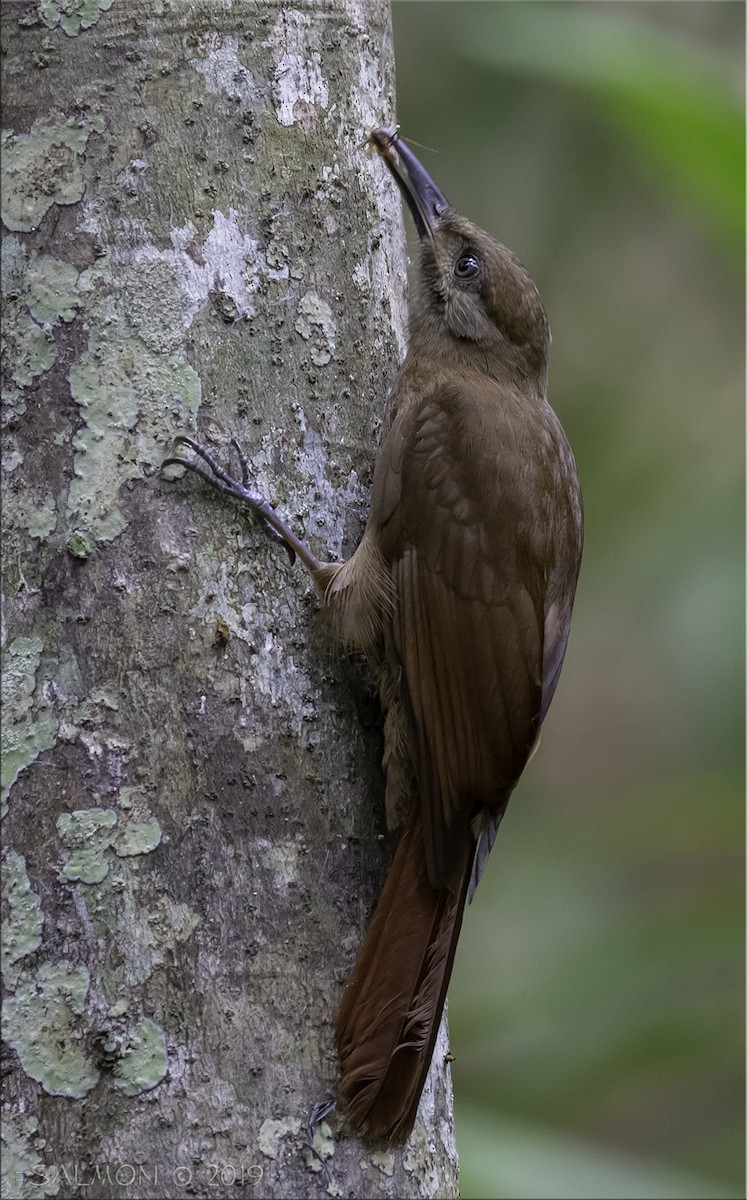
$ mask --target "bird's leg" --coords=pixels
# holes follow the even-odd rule
[[[330,1185],[329,1168],[326,1160],[314,1146],[316,1129],[326,1117],[336,1110],[337,1106],[335,1099],[328,1095],[325,1099],[314,1104],[308,1116],[306,1129],[307,1139],[305,1144],[310,1153],[319,1163],[328,1186]]]
[[[223,469],[205,448],[189,436],[177,435],[174,440],[174,447],[185,445],[206,465],[208,469],[193,459],[174,454],[163,460],[162,467],[177,465],[187,468],[218,490],[241,501],[260,517],[266,535],[286,547],[292,563],[297,556],[314,577],[324,565],[281,519],[266,498],[251,484],[246,456],[236,438],[231,440],[240,461],[242,478],[240,482]]]

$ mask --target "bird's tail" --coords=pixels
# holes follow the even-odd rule
[[[336,1030],[341,1063],[340,1089],[344,1112],[351,1125],[369,1139],[402,1142],[413,1127],[441,1019],[469,883],[475,842],[468,828],[463,832],[462,868],[451,876],[458,881],[453,888],[434,889],[428,881],[420,814],[414,803],[338,1014]]]

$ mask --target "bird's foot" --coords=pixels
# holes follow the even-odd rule
[[[315,1134],[317,1128],[326,1117],[336,1110],[336,1101],[331,1095],[314,1104],[308,1116],[306,1129],[307,1139],[305,1144],[310,1153],[319,1163],[328,1186],[330,1182],[328,1165],[325,1159],[315,1147]]]
[[[322,564],[285,524],[265,497],[250,481],[247,458],[236,438],[231,441],[238,456],[241,470],[241,481],[230,475],[202,445],[189,436],[180,434],[174,438],[174,447],[187,446],[196,458],[188,457],[175,453],[163,460],[162,467],[178,465],[188,469],[221,492],[237,499],[248,506],[259,517],[266,535],[272,540],[285,547],[293,564],[297,555],[313,574]]]

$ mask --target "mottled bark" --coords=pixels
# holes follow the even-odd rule
[[[379,717],[361,667],[335,655],[317,624],[311,583],[247,516],[193,479],[163,480],[158,468],[175,432],[195,431],[225,459],[233,434],[243,442],[258,483],[321,556],[350,554],[365,517],[379,416],[404,343],[403,242],[398,198],[384,171],[363,147],[370,126],[393,119],[393,67],[388,5],[382,0],[281,4],[199,0],[32,0],[3,4],[5,83],[3,174],[5,337],[3,785],[8,806],[3,865],[6,1098],[3,1165],[6,1197],[449,1196],[457,1191],[449,1089],[441,1046],[414,1136],[404,1150],[371,1152],[330,1119],[317,1136],[317,1158],[304,1149],[306,1115],[336,1084],[333,1018],[390,854],[383,828]]]

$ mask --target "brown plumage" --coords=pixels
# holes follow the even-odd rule
[[[476,886],[512,790],[532,753],[563,662],[581,553],[581,504],[572,454],[545,394],[550,331],[537,290],[514,255],[453,210],[406,146],[384,129],[371,138],[399,181],[422,237],[422,258],[412,303],[410,348],[390,397],[387,424],[377,459],[370,515],[361,545],[351,559],[320,578],[339,633],[361,647],[378,666],[386,721],[387,814],[391,826],[408,817],[395,858],[340,1008],[336,1026],[341,1063],[341,1096],[350,1123],[370,1138],[402,1141],[411,1130],[433,1050],[468,891]]]
[[[413,806],[338,1014],[336,1027],[342,1068],[341,1090],[348,1122],[372,1139],[403,1140],[412,1129],[437,1034],[462,919],[473,849],[473,838],[467,833],[459,852],[460,876],[453,887],[434,889],[429,881],[425,861],[423,826],[417,807]]]
[[[412,1130],[438,1030],[466,899],[478,882],[509,798],[534,748],[562,666],[581,555],[582,514],[573,456],[545,394],[550,332],[539,294],[524,268],[508,250],[453,209],[406,145],[388,130],[375,130],[370,138],[399,183],[421,236],[422,254],[411,304],[410,347],[389,399],[366,530],[356,553],[344,564],[322,563],[299,541],[246,479],[238,485],[191,439],[184,439],[213,472],[190,463],[204,477],[247,502],[313,574],[336,636],[365,653],[377,671],[385,722],[386,809],[389,827],[404,826],[395,857],[341,1005],[336,1025],[341,1065],[340,1096],[349,1123],[367,1137],[401,1142]]]

